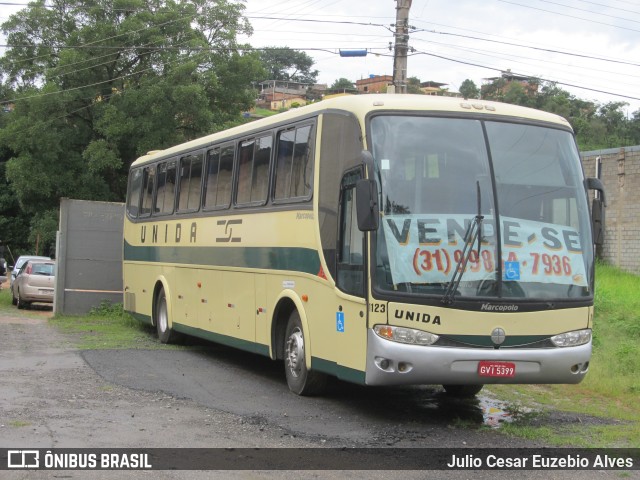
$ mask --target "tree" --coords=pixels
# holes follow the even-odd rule
[[[13,16],[2,26],[9,48],[0,61],[0,69],[5,103],[14,105],[0,134],[0,148],[7,149],[6,177],[22,211],[45,229],[51,226],[47,212],[57,212],[60,197],[117,201],[124,200],[128,167],[135,158],[149,150],[161,149],[242,121],[240,112],[249,108],[255,95],[250,83],[265,76],[257,53],[243,54],[235,38],[238,33],[251,34],[251,27],[242,15],[243,5],[226,0],[197,0],[177,3],[165,0],[54,0],[46,2],[38,0]],[[41,238],[52,238],[43,231]]]
[[[421,83],[420,79],[416,77],[408,77],[407,80],[407,93],[412,94],[424,94],[420,87]]]
[[[629,129],[631,144],[636,145],[640,144],[640,110],[638,110],[633,113],[633,117],[630,121]]]
[[[479,97],[480,91],[472,80],[466,78],[461,84],[459,90],[465,99],[476,99]]]
[[[343,77],[334,81],[334,82],[329,89],[333,91],[354,91],[356,90],[353,82]]]
[[[311,70],[314,63],[314,59],[302,51],[294,50],[288,47],[267,47],[260,52],[260,58],[267,73],[268,80],[278,80],[312,84],[316,82],[318,70]]]

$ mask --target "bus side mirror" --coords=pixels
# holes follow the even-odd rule
[[[604,186],[600,179],[594,178],[586,178],[586,188],[596,190],[600,195],[593,198],[591,216],[592,224],[593,240],[595,245],[602,246],[604,243],[605,215],[604,209],[606,205]]]
[[[592,204],[592,223],[593,241],[595,245],[600,246],[604,245],[604,218],[605,214],[603,201],[598,198],[594,198]]]
[[[378,189],[375,180],[361,179],[356,184],[356,207],[358,227],[360,231],[374,231],[378,229],[379,221]]]

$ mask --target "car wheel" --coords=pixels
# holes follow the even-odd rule
[[[16,305],[18,309],[24,309],[29,307],[29,302],[25,302],[21,297],[20,295],[20,291],[18,289]]]
[[[12,305],[16,306],[18,302],[17,303],[17,299],[13,293],[13,290],[12,292]]]
[[[327,375],[314,371],[307,370],[305,359],[305,338],[299,314],[295,309],[289,318],[284,339],[284,354],[285,372],[287,381],[289,388],[292,392],[302,396],[307,396],[320,394],[325,389],[327,381]]]
[[[154,320],[156,325],[158,337],[161,343],[169,344],[178,342],[179,334],[172,329],[169,325],[169,317],[166,296],[163,288],[161,289],[156,299],[155,317]]]

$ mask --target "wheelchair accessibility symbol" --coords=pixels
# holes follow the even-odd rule
[[[506,261],[504,264],[504,270],[503,274],[505,280],[511,280],[513,281],[520,280],[520,263],[513,261]]]
[[[344,318],[344,312],[336,312],[336,328],[337,332],[343,332],[345,331]]]

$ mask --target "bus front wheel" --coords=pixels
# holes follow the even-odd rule
[[[155,321],[158,337],[161,343],[168,344],[175,343],[177,339],[178,334],[172,330],[169,324],[169,317],[166,296],[164,289],[160,289],[156,300],[155,317]]]
[[[308,370],[305,361],[305,337],[300,318],[299,313],[294,310],[289,318],[285,334],[284,343],[284,358],[286,379],[290,390],[295,393],[302,396],[316,395],[322,392],[325,388],[327,379],[326,375],[318,372]]]

